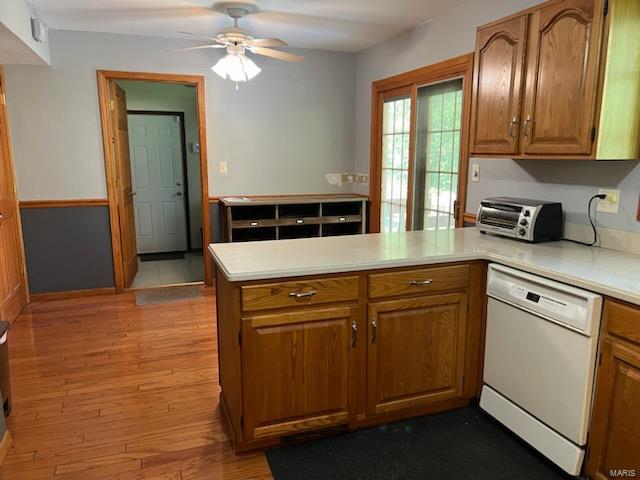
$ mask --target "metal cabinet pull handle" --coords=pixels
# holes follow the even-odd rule
[[[357,343],[357,334],[358,328],[356,320],[352,320],[351,326],[352,332],[352,341],[351,343],[352,347],[355,347]]]
[[[3,215],[0,211],[0,220],[4,219],[3,218]]]
[[[259,224],[259,222],[253,221],[251,223],[250,221],[250,226],[258,226]]]
[[[427,279],[421,281],[415,280],[409,281],[408,284],[410,286],[425,286],[429,285],[434,281],[431,279]]]
[[[372,333],[371,344],[376,343],[377,337],[377,322],[375,318],[373,316],[371,319],[371,323]]]
[[[527,140],[529,137],[529,127],[532,121],[532,119],[530,115],[527,115],[526,119],[524,123],[523,135]]]
[[[517,124],[517,117],[514,116],[511,121],[509,127],[509,136],[512,138],[510,139],[515,139],[516,136],[514,130]]]
[[[339,217],[339,221],[342,222],[346,221],[346,217]]]
[[[303,224],[304,222],[304,220],[302,219],[297,219],[296,222],[296,224]]]
[[[313,291],[303,292],[290,292],[288,296],[293,297],[297,299],[306,298],[315,296],[317,293],[317,291]]]

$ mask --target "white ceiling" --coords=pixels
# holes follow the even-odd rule
[[[249,29],[254,37],[277,37],[283,39],[293,47],[355,52],[360,51],[422,23],[462,3],[467,0],[253,0],[260,12],[241,20],[240,26]],[[216,34],[219,29],[233,25],[231,19],[210,9],[214,0],[29,0],[31,5],[51,28],[60,29],[185,38],[177,31],[186,31],[206,35]]]

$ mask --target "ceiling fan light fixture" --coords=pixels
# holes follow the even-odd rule
[[[262,71],[252,60],[248,58],[242,53],[228,53],[213,66],[212,70],[222,78],[236,82],[245,82],[252,79]]]

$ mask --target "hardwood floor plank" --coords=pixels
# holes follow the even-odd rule
[[[231,450],[219,408],[219,395],[214,291],[204,288],[202,298],[162,305],[136,306],[132,294],[50,301],[29,305],[13,325],[9,344],[13,392],[13,413],[7,420],[14,442],[0,471],[0,480],[199,480],[203,479],[240,480],[272,479],[265,455],[235,456]]]

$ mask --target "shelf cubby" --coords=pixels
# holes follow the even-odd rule
[[[281,240],[285,239],[306,238],[311,238],[319,236],[320,228],[320,224],[308,224],[304,225],[280,226],[279,229],[279,239]]]
[[[328,195],[310,196],[300,195],[296,196],[241,198],[221,198],[225,223],[225,239],[229,242],[239,242],[321,237],[366,233],[366,210],[367,198],[359,195]]]

